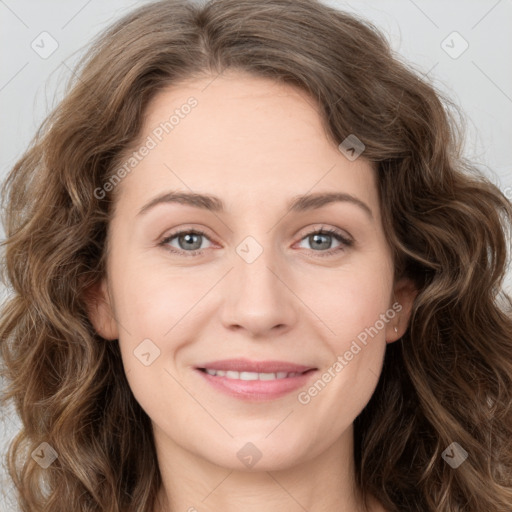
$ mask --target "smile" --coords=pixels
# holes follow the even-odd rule
[[[244,360],[225,360],[196,367],[195,372],[211,390],[247,402],[263,402],[277,399],[294,392],[307,385],[312,378],[317,373],[317,368],[279,362],[248,362]]]
[[[267,373],[249,372],[241,371],[243,372],[209,369],[199,369],[212,376],[223,377],[229,379],[246,381],[263,380],[267,381],[270,380],[285,379],[299,376],[307,372],[287,372]]]

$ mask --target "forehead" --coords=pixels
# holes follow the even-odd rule
[[[193,190],[251,202],[266,198],[281,202],[280,198],[324,190],[335,190],[357,195],[366,202],[375,204],[376,194],[373,167],[361,157],[351,163],[327,136],[318,105],[303,90],[268,79],[232,71],[222,75],[193,80],[164,89],[156,95],[147,107],[139,140],[139,147],[152,139],[151,148],[122,184],[123,194],[133,200],[138,196],[143,200],[166,189]]]

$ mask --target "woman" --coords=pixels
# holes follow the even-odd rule
[[[512,324],[509,298],[501,289],[508,253],[511,206],[503,194],[461,156],[457,127],[434,89],[394,58],[383,36],[367,23],[311,0],[219,0],[200,7],[185,2],[164,0],[137,9],[105,32],[77,68],[77,81],[5,181],[6,277],[14,292],[3,313],[0,330],[9,388],[6,397],[15,400],[24,428],[10,448],[9,466],[22,510],[144,512],[264,510],[417,511],[506,511],[512,502],[512,455],[511,438]]]

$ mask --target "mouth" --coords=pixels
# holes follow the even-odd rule
[[[306,374],[315,371],[315,369],[311,369],[301,372],[284,372],[286,371],[265,373],[261,372],[255,372],[241,371],[243,372],[228,370],[218,370],[207,368],[198,368],[198,370],[215,377],[225,377],[226,379],[248,381],[260,380],[265,381],[291,378]]]
[[[278,361],[270,361],[256,362],[243,359],[233,359],[206,363],[195,368],[196,372],[215,390],[236,398],[247,401],[265,401],[279,398],[307,384],[313,374],[317,372],[318,368]]]

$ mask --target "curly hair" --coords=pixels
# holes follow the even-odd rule
[[[374,394],[354,423],[354,453],[357,483],[364,497],[372,494],[390,511],[470,512],[511,511],[512,497],[512,299],[502,289],[508,259],[512,206],[502,192],[462,155],[463,120],[457,107],[413,68],[395,55],[384,35],[370,23],[314,0],[215,0],[201,6],[180,0],[163,0],[138,7],[99,35],[79,62],[59,105],[44,121],[26,151],[11,170],[2,187],[5,230],[3,276],[12,293],[3,308],[0,324],[0,346],[7,386],[3,401],[12,400],[23,426],[10,444],[6,459],[22,512],[152,512],[161,482],[150,420],[133,396],[124,373],[118,343],[107,343],[94,331],[87,312],[86,292],[106,274],[107,229],[115,206],[114,193],[94,194],[115,174],[123,154],[136,145],[148,103],[160,90],[184,81],[235,69],[302,88],[319,106],[327,137],[337,145],[352,133],[366,145],[363,157],[376,165],[384,230],[393,253],[396,277],[409,276],[419,289],[405,336],[387,347],[382,373]],[[455,470],[443,460],[442,452],[455,441],[468,452],[468,458]],[[44,470],[28,454],[46,441],[59,456]]]

